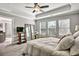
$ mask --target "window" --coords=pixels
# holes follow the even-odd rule
[[[56,21],[52,21],[48,22],[48,36],[55,36],[56,34]]]
[[[64,20],[59,20],[59,35],[63,35],[69,32],[70,32],[70,19],[66,19]]]
[[[70,33],[70,19],[62,19],[63,20],[41,21],[41,22],[37,23],[38,26],[37,26],[37,30],[38,30],[39,34],[44,35],[44,36],[52,36],[53,37],[53,36],[55,37],[59,35],[60,36],[64,35],[64,34]],[[39,24],[39,25],[38,24]],[[58,33],[58,34],[57,34]]]
[[[46,36],[46,22],[40,22],[40,34]]]

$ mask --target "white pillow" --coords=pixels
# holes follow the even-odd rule
[[[74,44],[70,49],[70,55],[79,55],[79,36],[75,39]]]
[[[68,49],[72,46],[74,41],[74,37],[71,35],[69,36],[67,36],[62,39],[57,46],[55,50],[64,50]]]
[[[67,35],[63,35],[58,42],[58,43],[64,38],[67,36],[73,35],[71,34],[65,34]]]
[[[79,35],[79,31],[78,31],[73,34],[74,38],[78,37]]]

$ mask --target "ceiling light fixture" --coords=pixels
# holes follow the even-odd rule
[[[33,8],[33,14],[35,12],[39,12],[39,11],[43,12],[42,8],[48,8],[49,6],[50,5],[40,6],[37,2],[36,4],[35,2],[33,7],[27,6],[24,7],[26,8]]]

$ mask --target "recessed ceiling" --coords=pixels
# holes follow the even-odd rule
[[[42,13],[40,12],[36,13],[32,13],[33,9],[31,8],[25,8],[25,6],[34,6],[34,4],[32,3],[0,3],[0,9],[10,13],[14,13],[14,14],[18,15],[18,14],[25,17],[29,17],[34,18],[36,14]],[[67,3],[39,3],[40,6],[45,5],[49,5],[49,8],[47,8],[41,9],[45,12],[55,8],[65,5]]]

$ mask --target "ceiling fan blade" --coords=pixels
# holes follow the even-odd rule
[[[45,11],[41,10],[39,11],[43,12]]]
[[[33,10],[33,14],[35,11],[36,10]]]
[[[38,5],[38,3],[34,3],[34,5]]]
[[[27,8],[32,8],[34,7],[26,6],[24,7]]]
[[[44,6],[40,6],[40,8],[48,8],[49,6],[50,5],[46,5]]]

